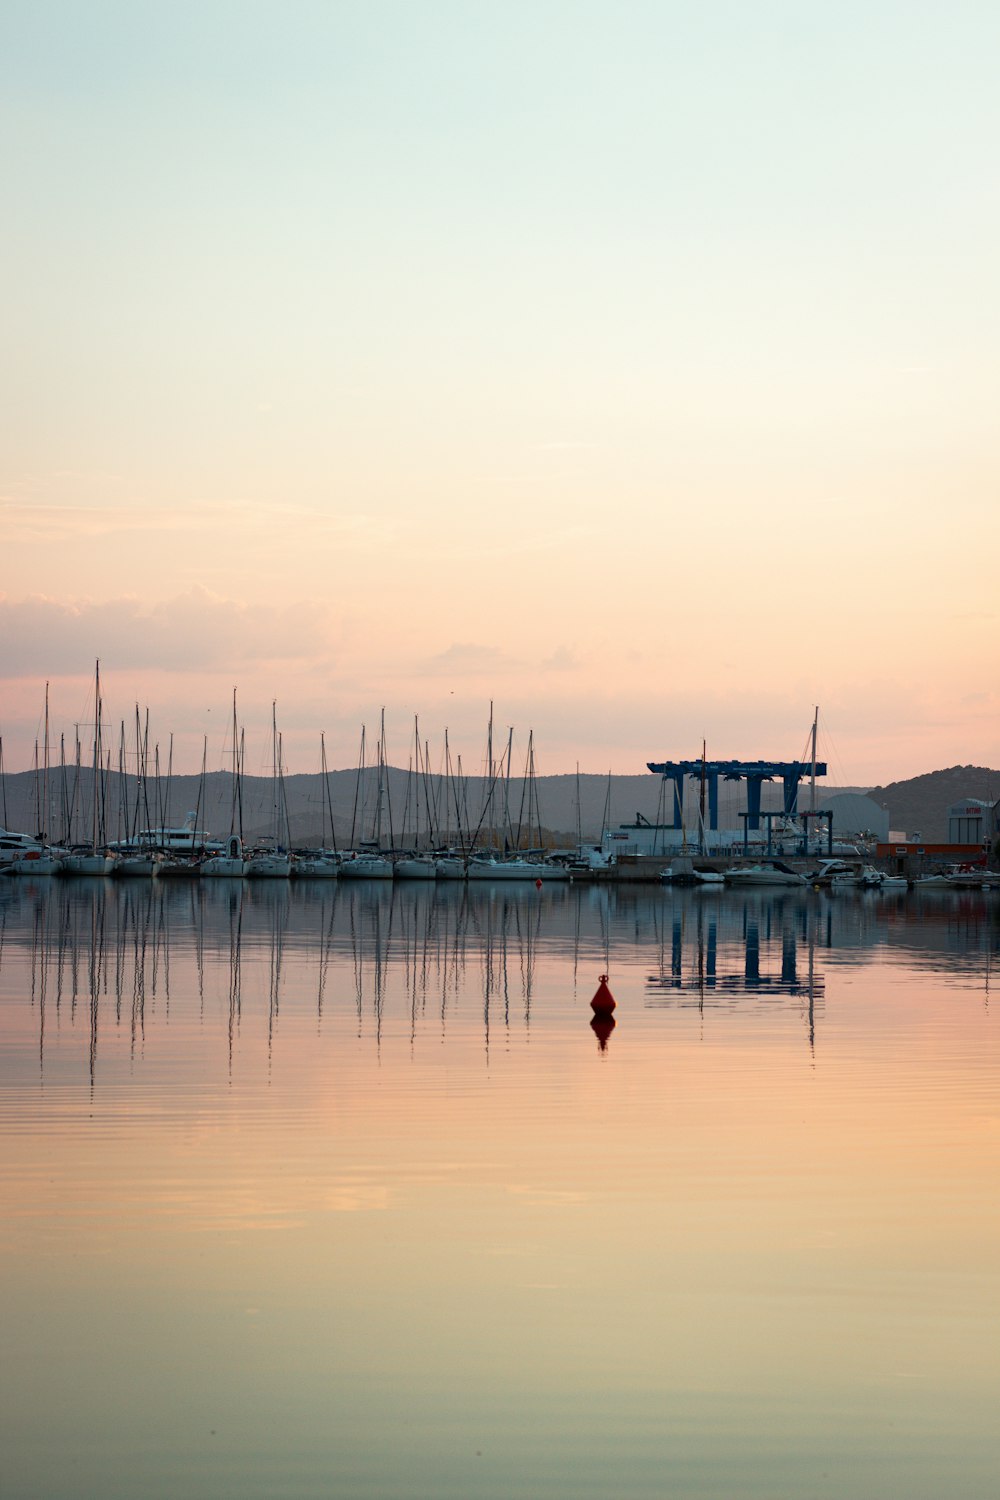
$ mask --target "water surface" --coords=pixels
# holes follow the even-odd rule
[[[1000,945],[1000,897],[979,894],[843,895],[346,883],[7,882],[0,886],[0,1321],[0,1483],[4,1496],[761,1496],[985,1496],[995,1489],[1000,1358],[1000,1060],[990,987]],[[619,1003],[616,1028],[602,1041],[591,1028],[590,996],[606,970]]]

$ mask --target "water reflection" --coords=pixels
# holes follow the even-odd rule
[[[0,1200],[1,1444],[11,1494],[267,1496],[566,1496],[888,1494],[980,1500],[996,1471],[997,1318],[1000,1313],[1000,1047],[987,996],[1000,933],[1000,899],[966,892],[923,898],[627,890],[245,885],[163,886],[73,881],[0,886]],[[604,972],[618,1003],[614,1018],[592,1018],[590,1001]],[[614,1308],[594,1316],[595,1288],[614,1290]]]
[[[171,1021],[172,969],[185,965],[184,1004],[196,996],[198,1019],[205,1022],[208,976],[214,994],[223,973],[230,1069],[243,1018],[245,976],[266,1006],[268,1056],[276,1043],[282,1007],[290,993],[298,1009],[313,995],[316,1025],[322,1027],[333,987],[337,1006],[344,1004],[347,975],[357,1036],[370,1027],[376,1048],[381,1046],[389,1002],[403,1009],[411,1045],[430,1027],[444,1037],[451,1015],[478,995],[482,1043],[488,1058],[497,1035],[532,1027],[538,967],[547,958],[571,959],[574,997],[588,999],[598,972],[637,966],[643,970],[645,1008],[724,1008],[763,1001],[788,1005],[805,1016],[811,1043],[824,1007],[827,966],[860,963],[880,948],[917,967],[946,971],[950,982],[982,984],[987,997],[992,959],[1000,947],[1000,901],[987,893],[961,892],[891,897],[774,891],[709,894],[653,888],[469,887],[456,884],[310,883],[46,881],[5,885],[0,898],[0,985],[8,996],[23,989],[38,1020],[38,1062],[43,1071],[51,1015],[76,1027],[84,1013],[89,1032],[88,1067],[94,1084],[104,1028],[127,1033],[132,1060],[142,1049],[151,1015]]]

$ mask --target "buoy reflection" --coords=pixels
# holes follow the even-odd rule
[[[594,1015],[590,1025],[598,1040],[600,1052],[606,1052],[608,1040],[616,1025],[615,1017],[606,1011]]]

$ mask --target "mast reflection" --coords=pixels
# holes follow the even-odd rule
[[[803,1015],[812,1042],[827,999],[823,962],[835,950],[840,963],[866,962],[880,946],[911,965],[947,972],[949,982],[988,988],[993,957],[1000,949],[1000,899],[985,893],[944,893],[944,899],[854,899],[814,892],[702,893],[651,888],[466,886],[456,883],[397,885],[387,882],[147,882],[72,879],[0,884],[0,985],[5,996],[27,1002],[37,1022],[37,1065],[43,1082],[50,1052],[74,1035],[85,1042],[90,1087],[98,1086],[105,1049],[123,1050],[133,1064],[162,1039],[176,999],[186,1025],[193,1013],[203,1036],[225,1032],[230,1075],[250,1016],[271,1057],[285,1025],[300,1026],[305,1014],[316,1037],[351,1018],[351,1031],[381,1048],[389,1030],[413,1047],[434,1032],[443,1040],[450,1023],[478,1029],[487,1060],[498,1039],[529,1033],[535,1020],[541,963],[558,958],[571,977],[571,1005],[583,1017],[591,995],[578,993],[578,976],[639,966],[646,1009],[696,1007],[700,1013],[762,1002],[785,1004]]]

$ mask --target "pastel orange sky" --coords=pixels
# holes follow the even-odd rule
[[[413,713],[436,748],[446,727],[470,764],[480,760],[491,698],[499,727],[534,728],[540,771],[640,771],[648,758],[697,755],[799,756],[818,702],[834,781],[877,783],[960,762],[1000,766],[996,668],[998,231],[996,58],[1000,15],[993,5],[735,3],[525,4],[186,4],[154,9],[49,2],[8,15],[0,71],[5,310],[0,356],[0,730],[8,769],[29,765],[50,679],[53,735],[88,720],[95,657],[101,658],[110,723],[148,703],[160,743],[173,732],[182,769],[221,759],[234,684],[249,737],[263,752],[275,698],[290,770],[317,770],[321,729],[332,766],[354,762],[360,728],[386,706],[390,758],[405,765]]]

